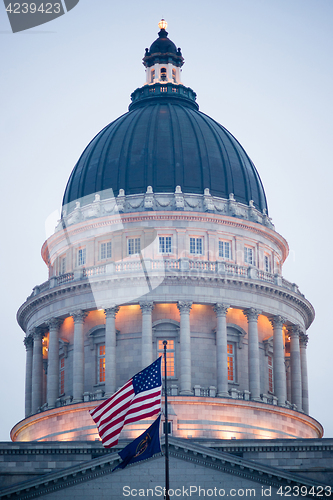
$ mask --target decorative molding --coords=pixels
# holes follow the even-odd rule
[[[151,314],[154,308],[154,302],[141,302],[139,303],[142,313],[143,314]]]
[[[309,340],[309,336],[308,335],[304,333],[300,333],[300,346],[301,348],[305,348],[306,350],[307,346]]]
[[[299,338],[302,332],[300,325],[296,324],[294,325],[288,326],[288,331],[290,338]]]
[[[44,335],[44,333],[42,329],[38,328],[33,328],[31,331],[31,335],[32,333],[34,344],[35,342],[36,341],[41,341],[43,339]]]
[[[279,315],[277,315],[269,318],[269,320],[273,327],[273,329],[278,328],[282,328],[285,323],[286,323],[286,319],[283,317]]]
[[[57,318],[51,318],[46,321],[46,324],[49,330],[58,330],[63,321]]]
[[[71,312],[70,315],[71,316],[73,317],[74,323],[83,323],[85,319],[88,314],[89,313],[82,310],[76,310],[78,311]]]
[[[110,318],[115,318],[120,309],[121,308],[115,305],[104,309],[104,313],[106,318],[112,317]]]
[[[258,317],[263,312],[254,308],[249,308],[243,310],[244,315],[247,317],[248,322],[252,321],[256,321],[257,323]]]
[[[23,342],[27,351],[33,348],[33,336],[30,334],[24,338]]]
[[[215,312],[217,317],[219,316],[223,316],[226,317],[228,310],[230,306],[222,303],[217,303],[213,306],[214,312]]]
[[[190,314],[190,311],[192,307],[193,302],[189,301],[185,302],[186,301],[178,301],[177,306],[177,307],[181,314],[185,313]]]

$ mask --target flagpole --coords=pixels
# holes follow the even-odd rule
[[[165,479],[166,491],[165,500],[170,500],[169,493],[169,461],[168,438],[168,418],[167,395],[167,361],[166,357],[167,341],[165,340],[163,341],[164,349],[164,374],[165,382],[164,386],[165,388],[165,412],[164,410],[165,416]]]

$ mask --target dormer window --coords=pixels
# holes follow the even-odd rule
[[[167,71],[165,67],[163,67],[162,69],[161,67],[160,73],[160,77],[162,81],[166,81],[167,79]]]

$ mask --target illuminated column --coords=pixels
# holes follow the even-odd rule
[[[217,360],[217,396],[224,397],[229,396],[228,391],[228,365],[227,342],[227,330],[226,317],[229,305],[227,306],[221,303],[216,303],[214,308],[217,318],[216,342]]]
[[[116,336],[115,317],[119,310],[119,307],[114,306],[104,310],[106,318],[105,335],[105,392],[107,397],[109,397],[115,392],[116,388]]]
[[[283,324],[285,323],[285,319],[280,316],[275,316],[269,320],[273,327],[273,367],[274,393],[278,400],[278,405],[285,405],[287,397],[286,374],[284,354],[283,329]]]
[[[83,326],[86,313],[81,310],[79,310],[71,314],[74,320],[74,340],[73,363],[73,402],[79,402],[83,400],[84,384],[84,339]]]
[[[308,342],[308,337],[305,333],[301,333],[300,338],[300,353],[301,369],[302,391],[302,407],[305,413],[309,415],[309,407],[308,386],[307,363],[306,349]]]
[[[300,348],[299,337],[300,333],[300,329],[299,325],[294,325],[288,329],[290,336],[290,352],[291,374],[291,403],[297,406],[298,411],[302,411],[302,390],[301,369]]]
[[[141,361],[142,369],[149,365],[153,362],[152,341],[152,311],[154,307],[154,302],[144,302],[140,304],[142,312],[142,344],[141,349],[142,363]]]
[[[42,405],[43,383],[43,364],[42,343],[42,339],[44,335],[39,329],[35,328],[33,330],[33,350],[32,373],[32,402],[31,413],[35,414]]]
[[[248,360],[249,382],[249,390],[251,393],[251,399],[259,401],[261,400],[260,395],[260,376],[259,353],[258,328],[257,322],[260,311],[253,308],[250,308],[243,311],[247,318],[248,322]]]
[[[55,318],[51,318],[47,323],[49,330],[48,355],[47,380],[47,398],[48,408],[54,408],[56,401],[59,396],[59,328],[61,321]]]
[[[26,350],[26,367],[25,390],[25,416],[28,417],[32,412],[32,381],[33,359],[33,338],[31,333],[24,338],[24,343]]]
[[[190,311],[192,306],[192,302],[186,302],[180,301],[177,305],[180,312],[180,364],[181,368],[180,379],[180,395],[192,395],[191,370],[191,347],[190,324]]]

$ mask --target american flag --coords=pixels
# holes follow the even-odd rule
[[[161,411],[161,388],[162,384],[161,373],[161,356],[158,359],[146,368],[135,375],[121,388],[112,396],[90,412],[91,415],[97,426],[104,447],[109,448],[117,444],[120,433],[125,424],[136,422],[142,419],[150,417],[157,414]]]

